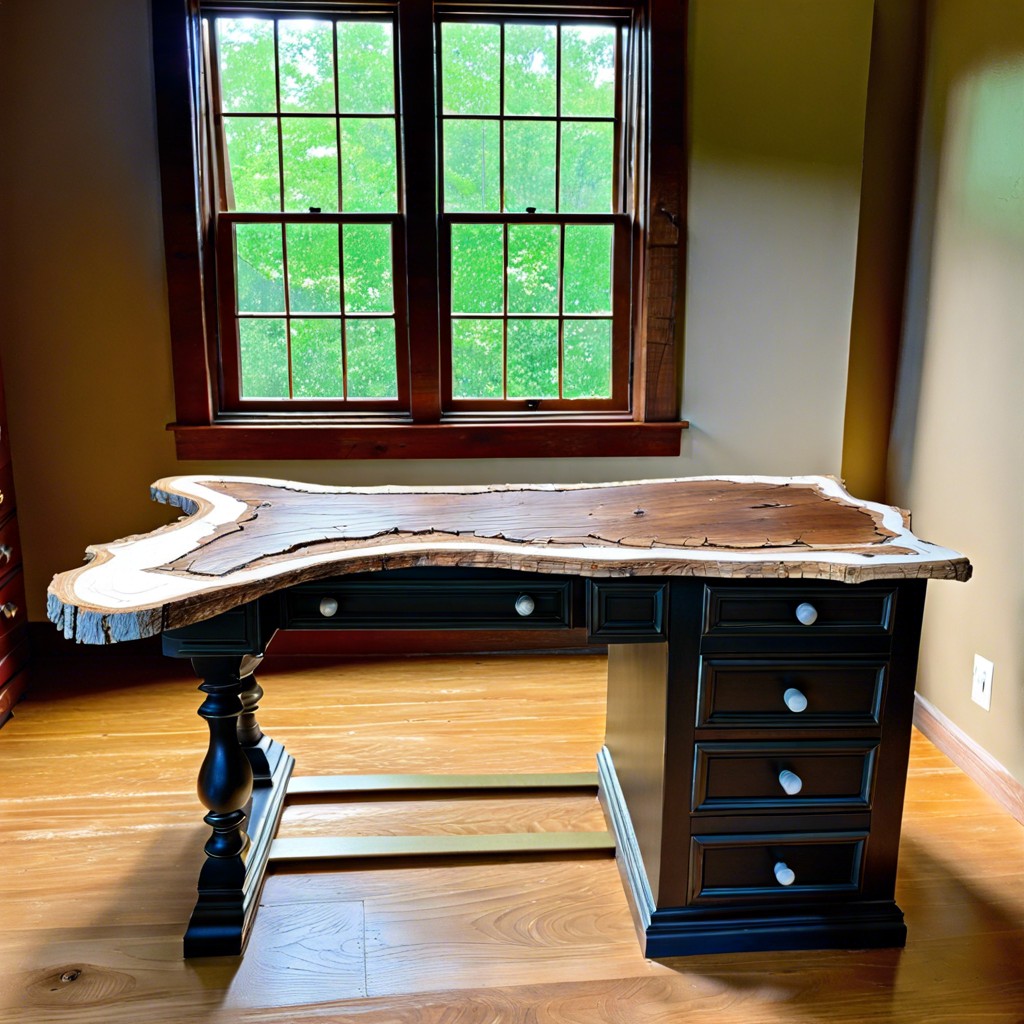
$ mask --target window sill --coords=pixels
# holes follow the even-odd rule
[[[626,420],[567,421],[548,418],[529,423],[455,418],[441,423],[415,425],[409,422],[329,423],[234,420],[205,425],[170,424],[167,428],[175,433],[177,457],[183,460],[239,459],[248,460],[426,459],[678,456],[682,430],[689,426],[685,421],[643,423]]]

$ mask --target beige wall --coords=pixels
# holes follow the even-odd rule
[[[1024,2],[1020,0],[938,0],[930,5],[930,29],[918,196],[905,334],[890,461],[891,499],[915,510],[915,532],[966,552],[975,566],[975,578],[965,586],[932,586],[929,593],[918,690],[1024,783]],[[996,663],[990,713],[970,702],[971,665],[976,652]]]
[[[6,0],[0,7],[0,114],[3,264],[0,320],[31,617],[43,619],[45,586],[53,572],[79,564],[85,544],[147,529],[170,516],[148,500],[148,482],[168,473],[194,471],[247,472],[339,483],[568,481],[735,472],[840,472],[872,3],[868,0],[693,0],[692,83],[693,124],[683,412],[692,422],[680,458],[418,462],[177,463],[166,425],[173,413],[146,0]]]

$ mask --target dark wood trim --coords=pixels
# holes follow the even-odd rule
[[[638,221],[644,233],[640,286],[642,298],[634,357],[634,407],[640,420],[669,421],[679,418],[681,351],[677,351],[677,328],[683,324],[686,225],[688,110],[686,81],[688,34],[688,0],[648,5],[646,27],[638,36],[645,54],[650,86],[639,128],[647,133],[649,172],[646,197],[642,202]]]
[[[1004,806],[1017,821],[1024,824],[1024,785],[1011,775],[1008,770],[934,705],[919,694],[915,694],[914,725],[943,753],[990,796]]]
[[[406,295],[409,306],[408,330],[408,364],[410,372],[409,409],[417,423],[434,423],[441,417],[439,332],[440,310],[438,266],[437,184],[439,159],[436,151],[434,65],[434,24],[432,5],[401,3],[398,8],[395,47],[399,78],[398,107],[401,140],[400,175],[405,187],[400,206],[406,218]]]
[[[168,426],[175,433],[177,456],[181,459],[413,459],[677,456],[680,451],[682,430],[688,426],[687,422],[639,423],[629,421],[604,423],[540,420],[534,423],[465,422],[445,424],[294,425],[247,423],[200,426],[179,423]]]
[[[195,0],[151,0],[152,31],[165,254],[176,413],[179,423],[210,423],[212,416],[212,385],[207,355],[208,333],[204,240],[206,230],[199,217],[202,208],[198,122],[198,94],[202,56],[198,10]]]

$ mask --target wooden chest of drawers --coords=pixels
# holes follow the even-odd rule
[[[24,670],[28,660],[28,647],[22,560],[3,390],[2,374],[0,374],[0,725],[9,718],[14,705],[22,695],[27,685],[27,676]]]
[[[904,945],[907,931],[893,898],[924,584],[914,580],[850,586],[812,581],[726,581],[697,578],[670,581],[667,605],[668,642],[610,646],[607,741],[600,759],[603,800],[618,843],[620,863],[645,952],[653,957],[751,950]]]

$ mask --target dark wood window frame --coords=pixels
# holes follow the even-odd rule
[[[642,1],[636,38],[643,54],[644,82],[636,127],[646,141],[636,179],[636,213],[632,226],[637,298],[632,319],[632,358],[629,411],[443,411],[439,315],[420,317],[415,310],[439,310],[439,229],[435,169],[417,164],[417,174],[399,175],[407,212],[404,235],[407,252],[417,247],[416,266],[409,265],[405,296],[416,336],[407,349],[409,412],[322,413],[291,407],[281,411],[225,412],[220,403],[220,356],[214,216],[206,185],[214,171],[206,157],[202,40],[199,0],[151,0],[166,264],[176,405],[175,438],[180,459],[272,459],[650,456],[679,454],[680,432],[677,328],[681,323],[683,249],[685,233],[686,109],[682,53],[686,53],[687,0]],[[400,116],[408,160],[410,125],[434,125],[434,96],[414,85],[434,74],[431,48],[417,48],[426,67],[407,57],[399,60]],[[398,34],[433,36],[435,7],[427,0],[398,0]],[[334,12],[354,5],[312,1],[301,6]],[[550,0],[517,0],[519,9],[551,8]],[[288,4],[254,0],[250,7],[282,11]],[[588,0],[588,8],[622,8],[611,0]],[[393,6],[366,3],[359,10],[385,10]]]

